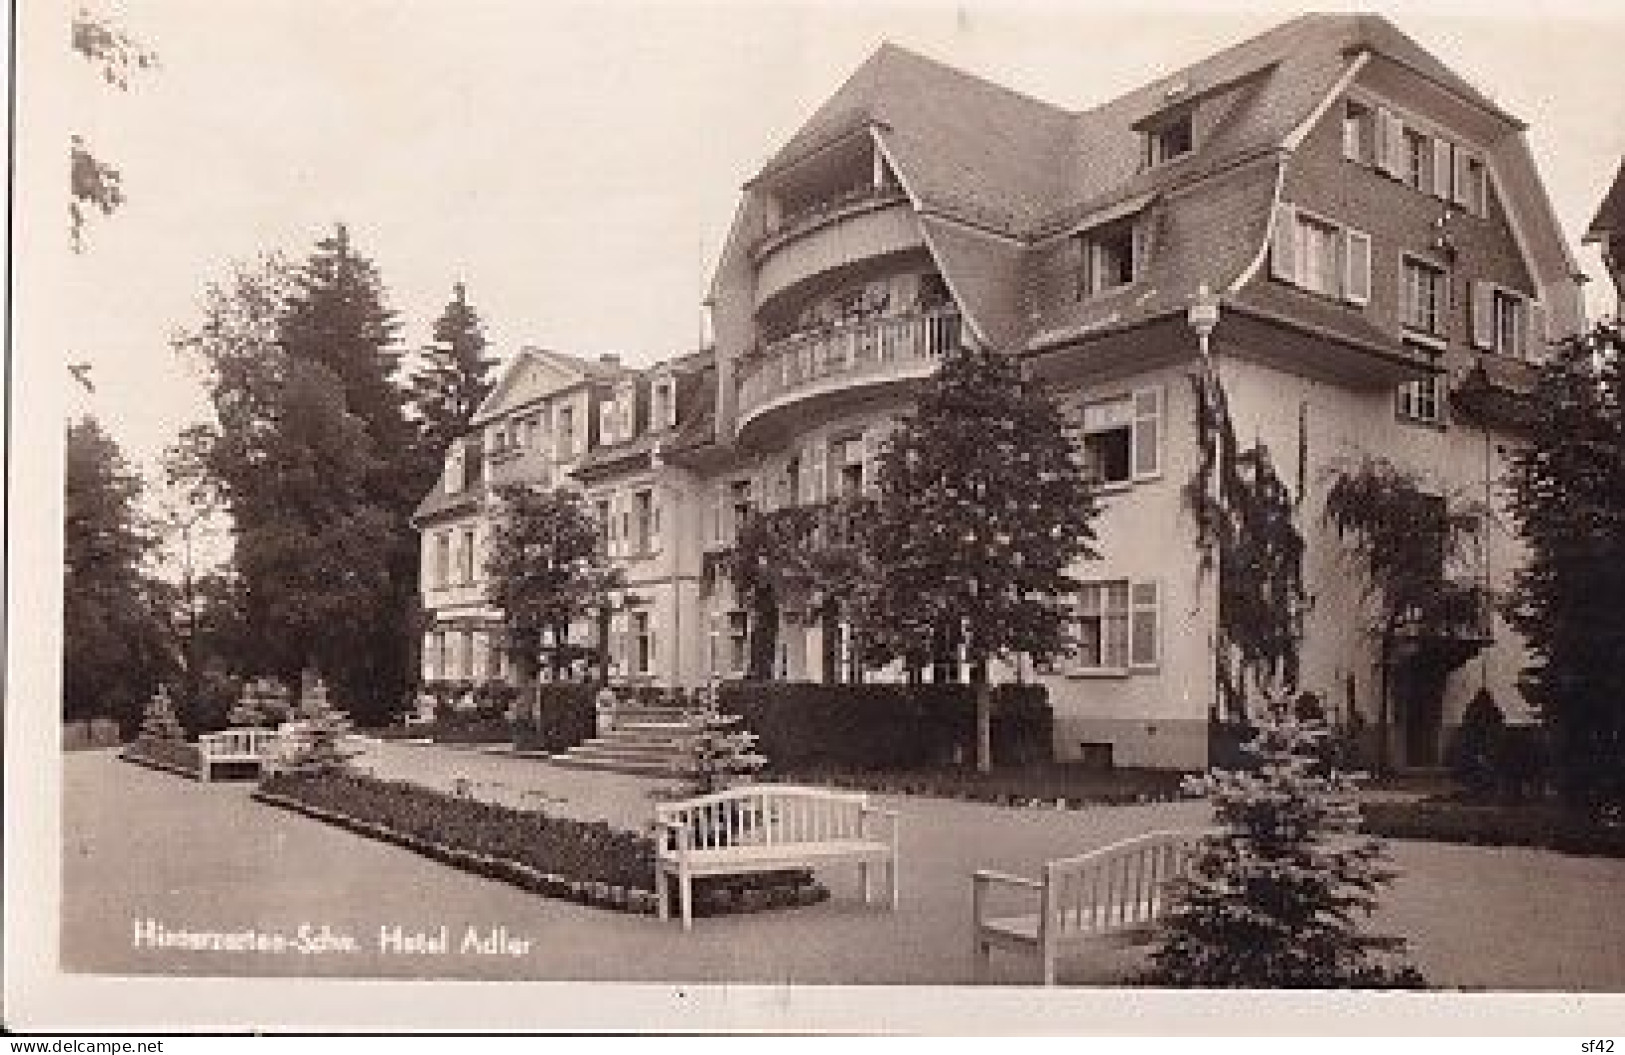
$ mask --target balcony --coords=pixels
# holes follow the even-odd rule
[[[1426,602],[1419,603],[1403,615],[1395,629],[1396,659],[1435,665],[1445,670],[1453,670],[1493,642],[1494,595],[1478,580],[1460,577],[1445,577]]]
[[[907,199],[899,190],[888,186],[865,186],[845,191],[800,207],[770,228],[754,246],[750,257],[756,266],[756,302],[758,306],[810,279],[819,278],[841,268],[900,253],[924,250],[924,238]]]
[[[962,322],[956,308],[949,306],[926,311],[861,321],[807,334],[797,335],[766,345],[759,354],[741,364],[738,383],[739,433],[778,409],[862,387],[867,388],[929,376],[941,354],[959,342]]]

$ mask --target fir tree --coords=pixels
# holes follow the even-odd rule
[[[1529,440],[1514,457],[1510,477],[1512,511],[1531,558],[1518,575],[1510,616],[1534,655],[1527,689],[1549,724],[1555,774],[1565,802],[1580,814],[1597,817],[1625,808],[1625,608],[1619,601],[1625,594],[1625,331],[1614,321],[1561,345],[1539,369],[1537,383],[1529,404]]]
[[[145,697],[174,666],[152,580],[143,568],[155,543],[137,511],[144,484],[129,468],[119,448],[92,417],[85,417],[69,426],[66,437],[64,512],[63,709],[66,718],[116,717],[128,728],[138,717]]]
[[[945,356],[936,374],[921,385],[916,407],[882,449],[873,540],[881,581],[875,596],[876,626],[885,626],[887,639],[875,647],[911,661],[932,653],[934,637],[948,635],[962,642],[976,688],[978,769],[990,768],[991,689],[987,671],[991,661],[1020,653],[1042,660],[1066,649],[1067,599],[1078,585],[1066,572],[1079,559],[1090,558],[1096,504],[1055,400],[1027,376],[1015,358],[983,349],[957,348]]]
[[[160,684],[145,708],[138,736],[145,740],[184,741],[186,737],[185,731],[177,717],[174,704],[168,692],[167,686]]]
[[[422,363],[411,379],[412,399],[424,447],[437,455],[445,450],[451,441],[468,430],[471,417],[492,389],[490,374],[497,361],[484,355],[488,345],[478,313],[466,300],[466,288],[460,281],[453,286],[453,296],[434,326],[432,343],[420,351]]]
[[[1284,700],[1258,719],[1255,739],[1246,749],[1257,758],[1257,769],[1241,772],[1217,770],[1188,782],[1187,789],[1210,798],[1220,831],[1206,839],[1168,895],[1173,899],[1160,931],[1147,981],[1166,986],[1225,988],[1416,988],[1424,983],[1418,971],[1400,961],[1403,939],[1366,933],[1362,925],[1378,905],[1377,892],[1396,877],[1380,841],[1360,836],[1355,777],[1325,766],[1321,744],[1330,733],[1322,720],[1299,718]]]

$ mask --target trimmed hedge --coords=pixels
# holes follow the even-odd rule
[[[537,684],[526,690],[518,705],[520,717],[512,726],[511,733],[516,750],[552,753],[562,752],[595,736],[597,732],[597,721],[594,700],[597,690],[595,686],[583,683],[555,682]]]
[[[1565,853],[1590,856],[1625,857],[1625,826],[1604,826],[1584,821],[1548,804],[1519,806],[1487,805],[1442,801],[1374,802],[1362,805],[1362,831],[1383,837],[1490,846],[1518,846],[1548,849]]]
[[[200,776],[202,767],[200,750],[197,744],[185,741],[139,738],[128,744],[119,756],[125,760],[193,777]]]
[[[972,686],[951,684],[923,685],[890,684],[832,685],[792,682],[728,682],[720,686],[720,709],[742,717],[744,728],[758,735],[757,749],[769,759],[769,771],[915,769],[975,757],[975,704]],[[1051,761],[1053,716],[1044,687],[1037,685],[1003,685],[995,687],[992,736],[994,758],[1001,766]]]

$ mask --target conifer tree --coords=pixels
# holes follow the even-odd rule
[[[1514,458],[1511,471],[1512,511],[1531,558],[1518,575],[1510,617],[1534,654],[1527,688],[1549,725],[1555,775],[1565,803],[1584,816],[1600,817],[1625,810],[1625,608],[1619,601],[1625,594],[1625,333],[1618,322],[1607,322],[1559,347],[1541,367],[1529,407],[1529,441]]]
[[[412,399],[424,448],[438,456],[453,439],[467,431],[471,418],[492,388],[491,373],[497,361],[485,355],[487,341],[478,312],[467,302],[465,285],[459,281],[453,288],[453,296],[434,326],[432,343],[421,350],[422,365],[411,376]]]
[[[1358,834],[1360,819],[1353,775],[1327,768],[1320,745],[1331,733],[1322,719],[1298,717],[1284,700],[1256,719],[1256,738],[1245,749],[1257,759],[1256,768],[1238,772],[1218,770],[1187,782],[1187,790],[1209,798],[1221,830],[1202,841],[1184,877],[1164,893],[1173,899],[1154,947],[1148,981],[1156,985],[1215,988],[1415,988],[1424,984],[1420,973],[1401,960],[1404,939],[1367,933],[1362,926],[1378,905],[1377,892],[1396,878],[1381,842]]]
[[[1059,406],[1012,357],[988,350],[959,347],[946,354],[936,374],[922,384],[915,407],[882,449],[873,551],[882,581],[875,600],[876,624],[889,627],[891,653],[908,659],[930,653],[932,633],[949,633],[962,641],[976,691],[978,769],[991,767],[991,662],[1020,653],[1042,660],[1065,650],[1069,596],[1078,585],[1066,572],[1078,560],[1093,557],[1094,494],[1067,433]]]

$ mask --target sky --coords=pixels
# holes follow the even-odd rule
[[[151,467],[182,426],[209,415],[196,373],[169,348],[172,333],[197,321],[201,291],[235,262],[275,248],[299,260],[340,220],[379,268],[407,348],[423,344],[455,281],[465,282],[499,357],[529,343],[590,356],[614,351],[634,365],[692,349],[699,339],[700,300],[745,180],[884,39],[1071,109],[1094,105],[1291,17],[1292,11],[1261,4],[1118,8],[1051,3],[599,3],[588,6],[520,0],[112,0],[100,4],[160,54],[162,66],[121,92],[109,89],[54,41],[66,41],[67,2],[23,0],[41,29],[20,36],[19,129],[47,144],[77,130],[122,171],[128,202],[113,217],[93,219],[83,253],[66,254],[29,288],[60,359],[91,364],[92,394],[55,366],[66,414],[93,410],[138,466]],[[1596,306],[1606,285],[1595,249],[1577,245],[1625,150],[1625,13],[1575,4],[1378,5],[1400,28],[1530,125],[1531,146],[1566,235],[1590,273]],[[22,203],[40,241],[54,237],[46,218],[62,215],[60,198]]]

